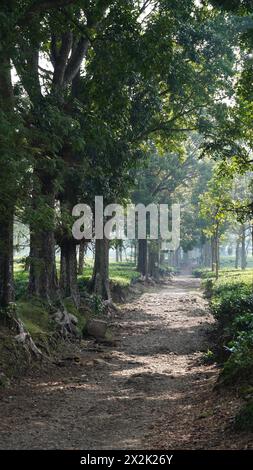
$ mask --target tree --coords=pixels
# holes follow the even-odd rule
[[[51,303],[61,299],[55,264],[55,240],[62,249],[62,289],[77,298],[76,242],[70,238],[71,206],[85,195],[83,202],[90,202],[90,195],[103,193],[107,202],[112,202],[115,197],[124,199],[130,170],[145,154],[151,138],[156,146],[166,148],[172,153],[190,130],[205,128],[207,116],[221,109],[214,98],[218,89],[225,94],[230,92],[234,55],[231,51],[232,38],[234,31],[226,16],[216,14],[191,2],[158,1],[150,11],[150,3],[109,1],[104,0],[75,2],[66,0],[49,2],[11,2],[11,21],[7,25],[10,44],[8,60],[14,64],[19,79],[16,85],[22,97],[19,108],[27,133],[27,142],[32,151],[32,158],[27,165],[30,181],[27,200],[23,203],[23,218],[31,227],[30,281],[29,286],[30,293],[41,296]],[[227,34],[217,51],[217,45],[225,29]],[[46,58],[42,64],[41,56]]]
[[[227,227],[227,224],[231,217],[231,212],[233,208],[233,202],[231,193],[232,189],[232,179],[228,176],[221,176],[219,172],[219,166],[215,171],[208,185],[208,189],[200,198],[200,213],[206,224],[205,233],[211,238],[212,248],[212,270],[215,271],[216,277],[217,279],[219,275],[220,260],[219,253],[219,247],[221,235],[222,235]]]

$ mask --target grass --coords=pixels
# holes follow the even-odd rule
[[[22,300],[17,303],[17,311],[18,315],[23,322],[29,333],[33,336],[40,334],[48,334],[52,329],[50,324],[50,320],[48,312],[43,303],[37,299],[33,299],[28,301]]]
[[[17,315],[23,322],[26,329],[30,334],[38,347],[48,355],[54,352],[55,348],[62,347],[61,343],[56,343],[55,330],[55,325],[53,321],[47,305],[35,297],[31,298],[27,296],[28,278],[28,273],[24,269],[24,265],[21,260],[17,260],[14,264],[14,278],[15,286]],[[25,348],[14,339],[14,334],[10,333],[9,329],[1,324],[0,333],[0,370],[6,373],[7,381],[9,377],[18,376],[30,367],[30,357]],[[85,292],[85,303],[79,311],[75,306],[70,298],[64,299],[64,304],[68,312],[74,315],[78,318],[78,323],[77,327],[81,337],[85,330],[88,319],[92,316],[100,313],[101,301],[97,296],[92,296],[87,293],[87,281],[91,279],[93,268],[93,262],[89,259],[85,266],[83,275],[79,277],[80,286]],[[110,265],[110,280],[113,285],[126,286],[130,285],[131,281],[139,275],[136,270],[133,263],[118,263],[112,262]],[[111,334],[109,330],[106,339],[111,340]],[[59,263],[57,263],[57,269],[59,269]]]
[[[139,276],[139,273],[136,271],[134,263],[126,262],[117,263],[115,262],[110,262],[109,269],[109,274],[110,280],[112,284],[117,285],[124,287],[130,285],[132,281]],[[15,284],[16,298],[19,299],[24,297],[27,289],[28,281],[28,273],[24,271],[24,267],[22,263],[18,262],[15,262],[14,267],[14,274]],[[86,282],[90,280],[92,276],[93,268],[93,261],[87,260],[85,265],[83,274],[77,277],[81,280]]]
[[[14,275],[17,309],[18,314],[28,331],[34,338],[40,335],[49,335],[52,331],[52,326],[50,323],[50,317],[46,308],[41,301],[35,298],[29,300],[26,295],[28,283],[28,272],[24,271],[24,266],[22,262],[15,262],[14,267]],[[137,278],[139,275],[133,263],[122,262],[122,263],[111,262],[109,269],[110,280],[113,285],[122,287],[126,287],[130,285],[133,279]],[[78,311],[71,300],[72,299],[65,299],[64,303],[67,310],[78,318],[78,327],[81,332],[85,327],[87,319]],[[93,260],[87,260],[84,269],[83,275],[78,277],[81,290],[86,288],[85,286],[91,278],[93,269]]]
[[[119,285],[123,287],[130,285],[132,281],[139,276],[139,273],[136,271],[134,263],[126,262],[117,263],[115,262],[110,262],[109,267],[109,275],[111,283],[115,285]],[[93,271],[93,262],[88,260],[84,268],[84,273],[78,278],[88,282],[91,279]]]
[[[115,284],[122,286],[128,286],[135,279],[139,277],[139,273],[136,270],[134,263],[119,263],[113,262],[115,263],[110,263],[109,270],[109,276],[112,283]]]
[[[221,256],[220,259],[221,268],[234,268],[235,264],[235,256]],[[249,268],[253,268],[253,256],[248,256],[247,259],[247,267]]]

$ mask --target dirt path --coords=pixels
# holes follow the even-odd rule
[[[125,306],[113,321],[113,327],[119,345],[113,349],[90,342],[80,353],[79,363],[74,362],[64,367],[58,367],[24,380],[10,391],[3,393],[0,402],[0,449],[53,449],[149,449],[153,448],[182,449],[238,448],[251,447],[246,435],[238,440],[230,431],[230,424],[238,405],[236,399],[212,391],[218,372],[216,367],[203,365],[201,351],[207,350],[210,339],[207,334],[213,329],[213,320],[198,289],[200,282],[189,277],[178,277],[173,284],[144,294],[136,300]]]

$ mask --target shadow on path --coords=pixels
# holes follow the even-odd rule
[[[144,294],[123,307],[113,320],[113,330],[118,339],[118,347],[113,350],[94,351],[89,353],[84,349],[80,352],[82,359],[79,365],[53,369],[46,373],[24,380],[8,394],[4,394],[0,402],[1,427],[0,434],[0,449],[91,449],[220,448],[224,443],[224,416],[220,416],[221,410],[214,405],[216,397],[212,390],[217,376],[217,367],[203,365],[202,354],[208,347],[208,334],[213,328],[213,319],[199,289],[199,281],[188,276],[175,278],[173,284]]]

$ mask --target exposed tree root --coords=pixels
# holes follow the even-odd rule
[[[26,329],[24,324],[20,318],[18,318],[16,310],[16,304],[11,304],[4,312],[4,317],[6,325],[12,330],[18,333],[15,337],[16,341],[23,346],[27,353],[29,358],[33,355],[37,359],[41,359],[44,355],[40,350],[35,344],[30,334]]]
[[[113,299],[111,299],[103,301],[103,306],[104,304],[105,310],[106,312],[109,317],[112,316],[118,312],[119,310],[117,306],[116,306],[112,300]]]
[[[77,328],[78,320],[74,315],[70,314],[64,309],[60,309],[53,313],[53,318],[56,325],[57,331],[60,335],[61,336],[66,339],[67,338],[73,336],[73,337],[77,337],[78,336],[78,332]]]
[[[15,336],[16,341],[22,344],[26,350],[29,356],[30,355],[30,351],[37,359],[44,357],[43,353],[40,350],[35,344],[31,336],[26,330],[23,323],[20,319],[16,318],[12,318],[18,331],[18,335]]]

